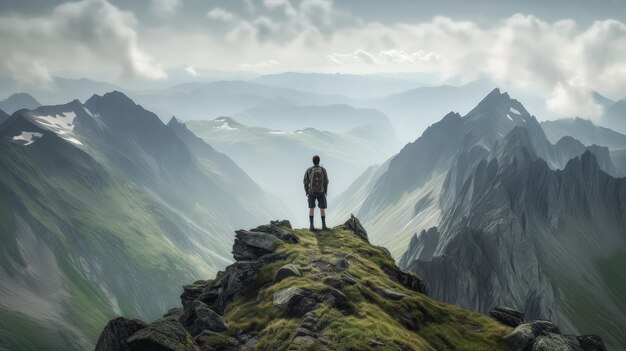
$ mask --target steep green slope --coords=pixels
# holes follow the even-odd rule
[[[0,309],[4,321],[12,321],[1,325],[0,334],[3,344],[12,350],[46,349],[51,350],[84,349],[92,345],[99,331],[107,320],[119,312],[143,318],[155,318],[162,307],[174,303],[170,296],[179,290],[173,284],[213,273],[230,259],[213,253],[194,243],[194,238],[201,238],[203,234],[167,208],[154,202],[145,191],[121,177],[101,167],[88,155],[64,142],[53,134],[46,134],[35,143],[26,147],[12,144],[0,144],[0,192],[2,200],[0,207],[0,239],[3,249],[0,254],[0,293],[3,297]],[[50,338],[36,338],[28,331],[51,330]],[[24,325],[39,325],[36,329]]]

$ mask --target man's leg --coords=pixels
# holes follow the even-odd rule
[[[326,195],[322,195],[322,197],[319,205],[320,209],[320,213],[322,222],[322,230],[326,230],[329,228],[327,228],[325,220],[326,216],[326,208],[327,206]]]
[[[310,226],[310,230],[313,230],[314,228],[314,208],[309,208],[309,214]]]

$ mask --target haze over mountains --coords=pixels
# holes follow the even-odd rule
[[[0,118],[0,229],[4,250],[0,254],[0,315],[14,323],[0,330],[0,337],[18,350],[41,349],[44,344],[60,350],[70,339],[71,350],[92,346],[105,321],[118,314],[151,320],[173,305],[180,285],[211,275],[231,262],[232,231],[277,218],[290,218],[298,227],[307,221],[301,175],[317,153],[331,174],[329,224],[342,223],[352,212],[364,221],[373,243],[385,246],[399,263],[422,276],[437,299],[484,313],[496,304],[518,308],[531,317],[555,319],[570,332],[601,334],[613,348],[626,345],[620,325],[625,322],[623,272],[613,269],[623,265],[626,250],[622,177],[626,172],[626,136],[603,125],[620,105],[605,98],[607,116],[594,122],[578,118],[539,122],[521,103],[483,81],[460,86],[424,86],[406,89],[409,80],[399,78],[287,74],[240,81],[196,82],[149,90],[101,93],[60,105],[38,106],[39,95],[15,95],[4,106],[9,110],[27,109]],[[108,87],[91,81],[58,79],[60,89],[40,95],[46,101]]]
[[[280,216],[286,212],[279,202],[269,196],[228,157],[216,151],[180,125],[165,125],[152,113],[143,109],[121,93],[113,92],[101,96],[95,95],[83,104],[76,100],[64,105],[41,107],[31,111],[18,111],[0,126],[0,218],[3,248],[0,258],[0,311],[3,320],[14,321],[1,330],[2,341],[12,349],[88,349],[107,320],[122,313],[150,320],[158,316],[159,310],[174,305],[179,285],[217,271],[230,262],[231,232],[243,224]]]

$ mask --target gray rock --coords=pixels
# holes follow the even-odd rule
[[[602,339],[600,337],[593,335],[586,335],[582,336],[578,336],[577,338],[581,347],[585,351],[605,351],[607,350]]]
[[[404,271],[397,267],[398,266],[392,265],[394,266],[383,266],[382,268],[384,272],[405,287],[411,290],[425,294],[427,293],[426,283],[423,280],[413,273]]]
[[[400,300],[406,297],[408,297],[409,296],[405,294],[392,289],[385,288],[379,287],[374,288],[374,289],[378,294],[387,299],[394,300]]]
[[[314,332],[309,329],[301,327],[297,327],[295,332],[295,336],[310,336],[314,338],[318,338],[318,334]]]
[[[260,269],[265,262],[258,260],[252,261],[236,262],[227,267],[225,271],[218,272],[215,280],[209,285],[205,289],[198,299],[208,305],[212,309],[219,314],[223,313],[227,303],[233,299],[242,295],[247,292],[251,284],[257,279]],[[263,258],[272,258],[272,255],[268,255]]]
[[[272,224],[268,225],[262,225],[250,230],[250,231],[255,232],[262,232],[271,234],[286,242],[299,243],[299,238],[290,232],[285,230],[279,226]]]
[[[546,334],[548,335],[539,336],[532,344],[531,351],[583,351],[575,337],[571,339],[567,337],[557,334],[551,333]]]
[[[522,351],[532,343],[536,339],[540,336],[547,335],[550,333],[560,334],[559,330],[553,323],[549,321],[538,320],[521,324],[515,328],[512,332],[503,338],[506,344],[514,351]]]
[[[366,231],[358,219],[353,215],[351,215],[351,218],[342,225],[339,227],[343,228],[348,229],[354,232],[357,237],[368,243],[369,243],[368,235]]]
[[[367,343],[373,346],[383,346],[384,344],[383,342],[377,339],[369,339]]]
[[[302,316],[308,312],[312,311],[319,304],[320,300],[315,293],[309,290],[296,287],[290,287],[285,289],[275,292],[273,296],[273,305],[285,311],[288,317],[295,317]]]
[[[316,341],[316,339],[310,336],[298,336],[293,339],[292,344],[296,346],[303,347],[308,347],[314,345]]]
[[[108,322],[100,336],[96,345],[95,351],[130,351],[126,341],[129,337],[147,326],[143,321],[134,319],[128,319],[121,317],[119,317]]]
[[[172,318],[158,320],[154,322],[147,327],[138,331],[132,336],[127,339],[127,343],[132,351],[198,351],[199,349],[192,337],[178,321]]]
[[[270,224],[273,225],[280,227],[283,227],[292,228],[290,221],[286,220],[273,220],[275,221],[270,221]]]
[[[300,272],[296,266],[292,264],[287,264],[280,268],[277,273],[275,277],[274,282],[277,283],[289,277],[298,277],[302,276]]]
[[[184,312],[184,309],[182,308],[173,308],[169,310],[168,311],[168,312],[163,315],[162,318],[166,318],[171,317],[178,319],[181,317]]]
[[[226,324],[222,317],[215,312],[206,304],[200,301],[195,301],[193,305],[184,312],[180,319],[180,323],[194,336],[198,335],[205,330],[216,332],[222,332],[227,330]]]
[[[203,280],[199,280],[192,284],[183,286],[183,292],[180,297],[181,299],[181,303],[185,309],[192,304],[204,291],[211,281]]]
[[[493,318],[499,321],[504,324],[512,327],[516,327],[524,321],[524,315],[522,312],[512,309],[504,307],[497,306],[488,312]]]
[[[260,232],[241,230],[236,231],[236,235],[232,253],[236,261],[255,260],[264,255],[274,252],[279,245],[283,243],[278,237],[272,234],[264,232]]]

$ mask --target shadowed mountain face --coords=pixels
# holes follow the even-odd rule
[[[0,112],[0,124],[1,124],[9,118],[9,115],[3,111],[1,109]]]
[[[546,161],[551,169],[563,168],[568,160],[590,149],[595,153],[603,166],[611,175],[615,171],[606,148],[594,147],[588,148],[572,138],[564,138],[554,145],[549,142],[536,118],[528,113],[521,103],[495,89],[464,117],[451,112],[440,121],[432,125],[415,141],[406,145],[397,155],[390,159],[386,170],[370,181],[373,185],[368,186],[372,191],[366,194],[347,192],[340,197],[341,204],[355,204],[347,212],[356,212],[370,226],[374,240],[388,247],[397,258],[404,252],[412,234],[438,225],[443,209],[447,208],[451,199],[477,164],[490,153],[497,142],[517,126],[528,129],[528,137],[538,155]],[[394,235],[384,234],[389,228],[393,228]]]
[[[626,238],[624,234],[623,181],[610,176],[616,172],[606,147],[586,147],[573,137],[563,137],[555,144],[550,143],[537,120],[517,101],[495,90],[465,116],[451,113],[427,129],[422,136],[389,161],[385,171],[374,177],[368,176],[371,192],[361,201],[362,194],[347,193],[342,196],[342,203],[353,201],[361,206],[353,208],[371,229],[372,241],[384,244],[398,258],[406,251],[399,262],[423,276],[435,297],[468,308],[485,312],[499,304],[516,307],[534,318],[558,318],[568,331],[599,332],[601,328],[610,331],[611,345],[625,345],[618,330],[625,317],[621,290],[622,273],[616,275],[606,266],[607,262],[623,261]],[[585,317],[588,309],[612,311],[608,317]],[[583,281],[595,282],[588,287],[576,288]],[[594,300],[590,305],[581,301]]]
[[[0,109],[8,114],[12,114],[16,111],[23,109],[27,109],[32,110],[42,105],[30,95],[25,93],[17,93],[10,96],[4,100],[0,102]]]
[[[16,113],[0,127],[0,240],[4,249],[0,254],[0,314],[2,321],[11,321],[0,330],[0,340],[12,350],[32,349],[79,350],[92,348],[97,335],[107,320],[122,313],[151,320],[163,309],[173,305],[178,285],[201,276],[211,275],[231,261],[230,247],[233,239],[228,233],[245,223],[257,222],[263,217],[281,215],[281,206],[268,196],[230,159],[212,148],[178,124],[164,125],[157,117],[119,92],[91,97],[84,105],[76,100],[66,105],[48,106]]]

